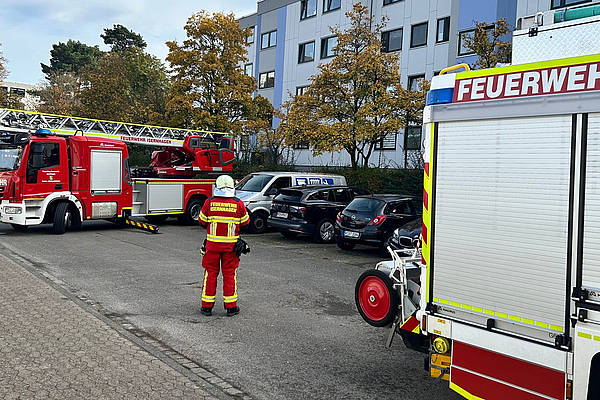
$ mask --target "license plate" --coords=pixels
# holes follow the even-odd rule
[[[277,212],[276,215],[276,217],[281,218],[288,218],[288,213],[284,212]]]
[[[343,236],[349,238],[359,238],[360,236],[360,232],[348,231],[344,231]]]

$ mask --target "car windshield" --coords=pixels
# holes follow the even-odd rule
[[[240,181],[236,187],[237,190],[252,192],[258,192],[262,191],[265,187],[271,180],[273,177],[273,175],[254,174],[248,175]]]
[[[18,169],[20,162],[23,149],[22,145],[17,147],[5,148],[0,148],[0,171],[9,171]]]
[[[381,208],[384,202],[380,200],[372,198],[356,198],[346,207],[345,211],[352,213],[364,214],[369,215],[373,215],[377,213]]]

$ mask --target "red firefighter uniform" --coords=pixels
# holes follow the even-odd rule
[[[235,244],[239,237],[240,227],[249,224],[249,218],[246,208],[242,201],[234,197],[210,197],[204,204],[199,217],[200,223],[207,228],[207,235],[206,252],[202,260],[202,265],[205,270],[202,297],[202,307],[213,308],[216,296],[217,277],[221,266],[223,274],[223,297],[226,309],[237,307],[237,269],[239,265],[239,258],[233,250]]]

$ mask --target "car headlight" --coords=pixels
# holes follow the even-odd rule
[[[4,213],[7,214],[20,214],[22,213],[22,209],[19,207],[9,206],[5,206],[4,209]]]

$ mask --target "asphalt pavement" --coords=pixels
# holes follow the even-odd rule
[[[83,231],[53,236],[47,226],[35,227],[24,233],[14,232],[10,226],[0,226],[0,244],[29,261],[37,271],[61,282],[71,293],[94,302],[109,317],[149,337],[163,348],[189,360],[252,397],[258,399],[327,399],[331,398],[376,399],[458,399],[446,383],[431,379],[423,369],[423,355],[406,349],[398,337],[390,350],[384,346],[386,330],[371,327],[361,319],[354,304],[354,284],[360,274],[380,260],[375,249],[361,248],[351,252],[340,251],[335,245],[314,244],[307,239],[286,239],[277,233],[244,236],[253,248],[251,254],[242,258],[238,276],[240,315],[227,318],[221,302],[217,301],[212,318],[200,315],[201,272],[199,248],[205,234],[202,228],[165,224],[157,235],[101,222],[84,223]]]

